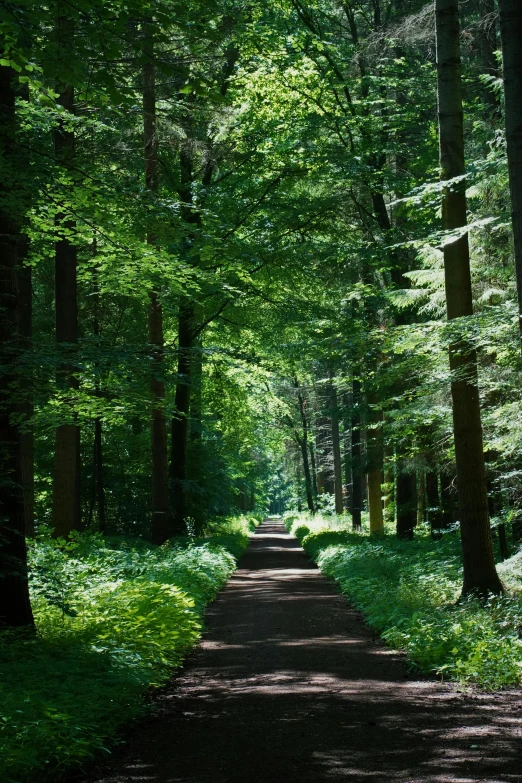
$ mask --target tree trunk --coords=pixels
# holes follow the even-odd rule
[[[152,479],[152,505],[151,540],[158,545],[162,543],[170,536],[167,428],[164,406],[165,399],[163,313],[160,288],[155,288],[149,294],[148,335],[151,348],[152,366],[150,385],[152,400],[151,425]],[[146,59],[143,69],[143,107],[145,186],[152,195],[158,193],[158,153],[154,51],[152,23],[144,24],[144,45],[143,49]],[[153,231],[147,230],[147,245],[156,246],[156,238]]]
[[[424,470],[422,468],[419,472],[418,484],[417,499],[417,527],[423,524],[425,520],[425,497],[426,483],[425,479],[426,475]]]
[[[516,280],[519,315],[519,327],[522,336],[522,43],[522,3],[518,0],[498,0],[500,16],[500,27],[503,63],[503,71],[505,102],[505,118],[508,168],[511,200]]]
[[[412,540],[417,520],[417,497],[416,478],[413,472],[402,473],[398,464],[398,472],[396,482],[397,524],[397,536],[403,539]]]
[[[3,181],[0,185],[0,310],[0,448],[0,626],[24,627],[34,625],[28,590],[24,503],[22,484],[22,437],[17,420],[19,412],[18,395],[15,390],[19,385],[20,320],[17,275],[20,235],[19,225],[20,215],[10,213],[8,199],[16,180],[16,158],[14,154],[15,128],[15,93],[13,84],[16,74],[10,67],[0,66],[0,150],[5,166]]]
[[[339,412],[338,407],[337,392],[332,379],[332,375],[330,374],[329,390],[330,402],[330,415],[332,438],[332,447],[334,470],[334,478],[335,508],[336,514],[343,514],[343,492],[342,469],[340,443],[339,424]]]
[[[294,385],[297,390],[297,399],[300,413],[302,429],[302,434],[298,439],[299,445],[301,449],[305,482],[305,487],[307,503],[309,511],[313,514],[315,513],[315,506],[314,502],[312,481],[308,456],[308,422],[306,412],[306,401],[301,392],[299,387],[299,383],[296,377],[294,381]]]
[[[426,474],[426,494],[428,518],[432,537],[436,538],[439,534],[441,526],[441,518],[440,503],[438,483],[438,477],[436,472],[429,470]]]
[[[26,536],[33,537],[35,532],[34,525],[34,436],[32,421],[34,411],[33,398],[33,368],[32,363],[27,366],[27,383],[21,403],[21,411],[23,422],[21,434],[21,465],[24,506],[25,530]],[[27,238],[21,237],[19,244],[17,281],[19,301],[19,330],[23,350],[28,357],[32,351],[32,268],[25,264],[29,243]]]
[[[362,503],[362,483],[361,436],[361,417],[360,413],[361,393],[360,382],[354,378],[352,389],[352,398],[353,402],[352,417],[352,436],[351,440],[352,474],[353,487],[352,492],[352,526],[354,530],[360,530],[362,525],[361,519]]]
[[[71,347],[76,345],[78,340],[77,267],[77,249],[68,236],[75,228],[75,222],[63,214],[58,214],[56,219],[57,229],[64,234],[55,244],[55,292],[56,340],[59,351],[67,356],[62,362],[58,375],[58,382],[64,392],[71,389],[72,397],[79,387],[70,355]],[[52,521],[55,537],[67,537],[71,531],[79,529],[81,521],[81,505],[80,482],[81,474],[80,451],[80,427],[75,423],[66,423],[57,427],[55,437],[55,449]],[[74,162],[75,148],[74,132],[61,123],[54,133],[54,144],[57,162],[66,170],[71,168]],[[57,102],[69,113],[74,114],[74,89],[70,84],[63,88]]]
[[[175,398],[176,415],[172,418],[171,459],[171,484],[173,515],[173,529],[175,535],[181,535],[185,529],[186,504],[187,458],[190,408],[192,351],[194,340],[194,330],[193,325],[194,315],[193,304],[185,297],[181,297],[179,307],[178,334],[178,364],[177,369],[178,375]]]
[[[345,493],[345,509],[351,513],[352,505],[352,481],[351,458],[351,406],[348,393],[343,395],[344,419],[343,448],[344,456],[344,471]]]
[[[502,592],[502,586],[495,568],[488,508],[476,358],[475,351],[462,340],[450,346],[450,367],[453,378],[451,385],[454,433],[464,574],[463,595],[474,593],[482,595]],[[435,0],[438,102],[441,178],[444,181],[462,177],[465,173],[458,0]],[[467,233],[459,238],[447,238],[444,247],[445,288],[448,320],[473,314],[468,237]],[[465,183],[456,181],[444,190],[442,200],[442,221],[444,230],[458,230],[467,225]]]
[[[377,425],[376,429],[367,429],[367,471],[368,493],[368,503],[370,530],[370,534],[382,534],[384,530],[384,523],[382,501],[382,489],[384,453],[382,423],[383,418],[382,411],[370,408],[369,419],[371,424]]]

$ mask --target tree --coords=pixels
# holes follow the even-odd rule
[[[0,626],[33,626],[33,619],[28,589],[22,466],[22,434],[20,426],[18,401],[21,389],[19,370],[20,351],[23,347],[20,331],[21,306],[18,275],[21,235],[16,173],[18,158],[15,151],[16,122],[15,115],[15,70],[9,66],[1,65],[0,71],[0,148],[3,164],[3,182],[0,192],[0,448]]]
[[[152,362],[150,385],[152,400],[151,425],[152,475],[152,514],[151,537],[154,543],[163,543],[170,535],[169,512],[167,429],[164,406],[165,402],[163,312],[160,288],[156,285],[151,290],[149,296],[148,323],[148,333]],[[145,178],[145,187],[154,199],[158,192],[158,142],[157,133],[153,20],[149,20],[143,24],[143,127]],[[147,235],[147,245],[156,246],[156,238],[149,224]]]
[[[458,5],[458,0],[435,0],[437,64],[437,82],[441,180],[449,184],[444,186],[442,198],[442,224],[447,233],[444,245],[444,268],[447,316],[449,321],[473,315],[468,233],[464,230],[467,224],[465,184],[464,143]],[[476,355],[475,350],[462,339],[452,341],[449,354],[452,377],[451,388],[453,408],[453,420],[464,572],[463,595],[474,594],[502,593],[502,586],[495,568],[489,519]]]
[[[509,179],[511,200],[515,263],[515,268],[519,314],[519,327],[522,334],[522,53],[520,43],[522,39],[522,7],[518,0],[499,0],[500,26],[503,62],[504,95],[505,99],[504,107]]]

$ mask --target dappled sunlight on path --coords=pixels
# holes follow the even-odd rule
[[[145,781],[169,783],[313,783],[344,780],[413,783],[522,783],[521,692],[497,694],[462,693],[445,684],[412,679],[402,657],[384,648],[336,590],[312,564],[294,538],[286,534],[281,524],[266,521],[257,531],[233,578],[207,613],[208,633],[184,669],[157,698],[155,714],[143,721],[128,736],[126,749],[118,752],[110,766],[89,779],[101,783],[116,783]]]

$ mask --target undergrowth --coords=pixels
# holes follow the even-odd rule
[[[435,673],[442,677],[492,690],[521,684],[522,676],[522,572],[517,580],[512,573],[507,595],[491,598],[485,603],[472,598],[458,602],[462,581],[460,541],[456,533],[445,534],[441,541],[434,541],[425,533],[418,534],[413,542],[402,541],[391,535],[371,539],[366,532],[354,533],[349,530],[347,520],[342,526],[324,518],[293,515],[286,518],[286,526],[298,537],[305,549],[325,574],[337,581],[342,591],[364,615],[369,625],[381,634],[390,646],[407,653],[412,666],[425,673]]]
[[[255,527],[256,519],[243,517],[216,521],[209,526],[208,537],[175,539],[158,548],[137,540],[104,538],[100,535],[78,534],[66,542],[44,536],[30,545],[31,593],[38,634],[32,635],[0,633],[0,781],[10,782],[56,780],[64,770],[83,762],[115,741],[122,724],[142,711],[144,689],[162,684],[200,637],[203,611],[235,569],[237,560],[248,542],[248,532]]]

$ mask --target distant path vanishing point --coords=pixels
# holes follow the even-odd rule
[[[157,697],[155,713],[134,725],[126,737],[127,744],[116,750],[111,761],[83,780],[99,783],[324,783],[329,781],[429,783],[522,783],[522,699],[520,690],[498,694],[462,693],[448,685],[413,678],[403,657],[388,650],[363,623],[360,616],[309,560],[296,539],[287,534],[280,521],[267,520],[256,531],[237,571],[207,612],[207,629],[202,642],[181,671]]]

